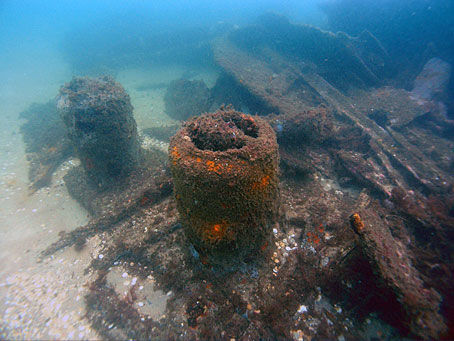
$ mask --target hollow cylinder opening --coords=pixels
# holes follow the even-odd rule
[[[212,118],[210,121],[204,120],[195,121],[191,122],[187,128],[189,136],[197,148],[202,150],[221,151],[225,151],[229,149],[239,149],[245,146],[247,142],[247,137],[253,138],[257,138],[259,129],[255,121],[248,116],[237,113],[233,115],[220,115]]]

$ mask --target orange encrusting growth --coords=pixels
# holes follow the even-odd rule
[[[253,124],[255,123],[255,122],[254,118],[248,115],[244,114],[241,115],[241,116],[243,120],[247,121]]]
[[[178,146],[174,146],[171,152],[172,157],[172,161],[175,166],[177,162],[177,160],[181,158],[181,155],[177,147]]]
[[[223,165],[220,163],[215,163],[215,162],[211,160],[208,160],[206,161],[207,169],[210,173],[211,172],[217,173],[219,175],[223,173],[224,174],[229,173],[232,171],[233,167],[231,164],[227,164],[227,163]],[[195,161],[199,162],[198,160]]]
[[[262,177],[259,182],[256,182],[252,183],[252,189],[255,190],[264,190],[269,184],[271,179],[270,175],[265,175],[267,176]]]
[[[359,214],[358,213],[354,213],[350,218],[350,221],[353,228],[357,233],[361,233],[364,229],[364,224],[361,219]]]
[[[224,222],[214,224],[209,226],[204,230],[203,235],[204,239],[212,243],[215,242],[223,240],[226,234],[228,225],[227,222],[223,221]]]
[[[322,236],[323,238],[324,231],[325,231],[322,223],[320,223],[317,228],[314,229],[313,232],[310,231],[306,233],[307,237],[307,242],[314,245],[314,246],[318,246],[320,243]]]
[[[208,168],[208,171],[213,172],[220,174],[221,172],[221,165],[215,163],[214,161],[209,160],[205,162]]]
[[[221,163],[217,163],[211,160],[204,161],[209,172],[213,172],[219,175],[223,173],[227,173],[231,172],[234,168],[232,164],[225,163],[224,165]],[[202,163],[202,158],[198,156],[186,156],[183,152],[183,156],[177,146],[173,146],[170,152],[172,164],[175,165],[177,164],[178,160],[187,158],[193,160],[197,163]],[[247,163],[242,160],[243,165]]]
[[[320,238],[317,234],[312,232],[308,232],[307,235],[307,241],[310,243],[315,243],[313,244],[318,245],[320,242]]]

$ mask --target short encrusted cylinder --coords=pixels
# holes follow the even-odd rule
[[[187,236],[197,251],[204,253],[217,252],[232,254],[243,254],[262,245],[270,234],[277,215],[279,191],[278,186],[278,168],[279,156],[275,133],[268,123],[262,119],[229,109],[222,109],[215,113],[205,114],[188,121],[171,140],[169,148],[170,165],[174,181],[174,189],[178,211]]]
[[[96,78],[80,77],[75,78],[60,89],[57,105],[69,137],[73,144],[83,167],[88,176],[98,187],[115,182],[120,177],[128,175],[138,164],[140,155],[140,146],[136,124],[133,115],[133,109],[129,96],[120,84],[114,81],[110,76]]]

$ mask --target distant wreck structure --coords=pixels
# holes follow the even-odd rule
[[[164,98],[165,108],[166,114],[171,117],[178,120],[186,120],[191,117],[200,115],[202,113],[207,112],[210,108],[212,103],[210,91],[206,85],[202,80],[194,81],[183,79],[179,79],[170,83]]]
[[[114,81],[113,77],[105,76],[96,78],[76,77],[60,89],[57,105],[60,115],[65,125],[68,136],[74,146],[77,155],[80,159],[82,167],[93,185],[97,187],[103,187],[123,176],[127,176],[140,162],[140,146],[136,123],[132,114],[133,109],[129,96],[120,84]]]
[[[261,73],[264,78],[262,83],[264,87],[259,94],[273,93],[273,87],[283,82],[282,72],[285,68],[284,60],[292,61],[294,66],[299,72],[294,75],[286,74],[286,81],[291,85],[287,90],[290,95],[300,96],[313,94],[314,90],[303,93],[298,93],[299,89],[310,88],[303,78],[298,77],[298,73],[316,74],[322,77],[333,86],[342,92],[346,92],[352,88],[365,88],[378,85],[389,72],[389,59],[386,51],[378,40],[369,31],[364,31],[357,37],[352,37],[343,32],[333,33],[308,25],[299,25],[291,24],[287,18],[273,14],[267,14],[258,18],[256,24],[232,32],[227,39],[219,39],[214,46],[214,54],[217,61],[229,71],[233,71],[237,60],[231,58],[233,51],[232,46],[248,52],[262,61],[256,66],[261,67],[264,63],[273,65],[273,71],[269,74]],[[246,67],[242,75],[245,85],[249,82],[251,77],[257,73],[253,68]]]

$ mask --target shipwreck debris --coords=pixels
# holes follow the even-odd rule
[[[236,31],[226,38],[213,41],[214,58],[225,72],[233,77],[252,93],[270,106],[276,108],[276,114],[301,115],[320,104],[326,104],[334,114],[335,126],[344,131],[359,129],[369,137],[369,142],[361,149],[368,148],[366,153],[354,153],[353,148],[337,149],[334,156],[342,167],[351,171],[353,176],[388,198],[393,187],[415,188],[426,193],[438,193],[446,191],[446,183],[454,183],[454,179],[451,174],[445,171],[425,153],[421,152],[420,145],[425,138],[418,139],[419,131],[409,131],[411,122],[424,113],[405,90],[390,90],[388,86],[370,90],[370,85],[380,86],[382,82],[373,82],[366,86],[342,78],[348,85],[348,92],[333,79],[341,74],[335,60],[328,59],[325,63],[332,68],[326,75],[321,67],[314,68],[306,60],[311,58],[310,49],[303,51],[303,45],[299,47],[300,54],[289,49],[301,39],[297,36],[292,39],[281,39],[279,32],[299,32],[301,27],[273,17],[263,20],[271,20],[273,30],[260,23],[252,27]],[[374,110],[376,105],[378,110],[383,110],[385,114],[368,116]],[[326,34],[332,39],[328,32],[310,34],[313,38],[320,34]],[[449,149],[445,141],[440,141],[442,148]],[[344,139],[345,134],[337,134],[336,138]],[[415,135],[415,139],[410,141],[407,136]],[[404,112],[403,118],[399,116],[397,112]],[[399,102],[399,95],[406,94]],[[276,34],[264,34],[270,30]],[[345,139],[340,145],[346,147]],[[296,88],[295,81],[299,84]]]
[[[60,89],[60,94],[57,101],[57,106],[66,128],[69,138],[73,144],[86,175],[92,182],[95,188],[102,188],[112,185],[120,178],[126,176],[140,164],[141,152],[136,124],[132,112],[132,107],[129,96],[120,84],[115,82],[113,78],[105,76],[96,78],[80,77],[75,78]]]
[[[189,239],[197,250],[203,254],[215,251],[225,255],[249,252],[265,241],[276,218],[278,198],[278,149],[274,132],[268,124],[260,118],[247,115],[228,108],[188,121],[172,139],[169,148],[170,166],[174,181],[175,196],[182,223]]]
[[[232,105],[235,109],[248,114],[266,115],[279,112],[277,108],[270,105],[260,97],[256,96],[250,91],[248,87],[244,85],[242,79],[237,79],[231,75],[224,72],[222,72],[218,78],[214,86],[211,90],[211,96],[213,101],[213,105],[217,108],[224,104]]]
[[[128,220],[134,214],[160,202],[169,196],[172,192],[172,183],[170,177],[160,171],[154,173],[155,177],[148,174],[142,177],[140,175],[130,177],[130,181],[137,181],[139,182],[128,183],[126,188],[121,188],[116,192],[103,192],[102,195],[97,194],[94,198],[88,198],[89,204],[84,205],[94,216],[87,225],[78,228],[68,233],[63,233],[57,241],[42,251],[41,256],[43,257],[51,255],[64,248],[81,243],[83,244],[86,239],[91,237],[96,234],[111,230],[115,225]],[[141,181],[149,181],[144,183]]]
[[[371,203],[369,209],[361,211],[361,217],[357,212],[351,216],[351,226],[360,237],[360,246],[371,265],[380,287],[390,291],[387,296],[392,297],[402,306],[399,324],[404,328],[408,328],[410,335],[426,338],[436,338],[446,332],[446,326],[443,318],[440,314],[441,296],[435,289],[427,288],[418,271],[414,266],[414,261],[410,251],[405,244],[393,237],[388,227],[379,216],[380,208]]]
[[[165,107],[165,111],[167,115],[175,119],[184,121],[193,116],[197,116],[209,110],[211,106],[212,102],[210,91],[202,80],[194,81],[183,79],[179,79],[170,83],[164,97]]]
[[[144,182],[144,187],[132,187],[132,197],[115,196],[123,206],[99,205],[108,208],[100,219],[61,238],[45,255],[98,233],[103,236],[102,257],[94,258],[90,268],[99,278],[90,285],[90,294],[87,298],[87,315],[96,329],[107,338],[263,338],[320,337],[329,339],[366,338],[367,323],[388,323],[387,337],[439,338],[445,336],[445,322],[452,331],[453,302],[452,277],[452,236],[454,216],[452,173],[452,146],[440,137],[431,136],[412,125],[422,112],[411,110],[417,103],[409,97],[409,91],[387,87],[368,89],[367,81],[352,82],[352,73],[347,76],[348,91],[336,83],[341,80],[334,63],[324,69],[303,61],[286,49],[293,42],[268,42],[276,36],[263,35],[259,45],[241,47],[228,37],[214,42],[215,55],[233,87],[241,86],[248,96],[236,96],[240,106],[250,109],[249,98],[260,100],[265,116],[260,118],[244,115],[229,108],[217,113],[189,120],[172,140],[169,151],[175,183],[175,199],[169,196],[171,182],[164,169],[156,168],[167,179],[164,184]],[[257,128],[262,119],[269,122],[277,135],[284,172],[291,176],[280,178],[280,208],[274,209],[278,179],[257,174],[254,167],[248,174],[259,180],[241,182],[240,171],[235,173],[233,158],[223,156],[247,150],[248,141],[258,140]],[[158,321],[135,306],[134,286],[123,297],[110,288],[105,278],[112,267],[120,265],[140,280],[156,281],[156,286],[169,293],[165,315]],[[221,238],[228,230],[227,220],[213,220],[226,212],[229,218],[234,204],[242,209],[250,202],[247,194],[267,188],[272,180],[274,185],[269,191],[268,215],[252,216],[249,209],[240,222],[258,221],[273,222],[272,237],[259,244],[256,236],[241,233],[239,239],[223,244]],[[262,256],[226,267],[218,266],[219,257],[206,257],[218,248],[239,247],[250,240]],[[274,137],[268,163],[251,153],[238,160],[241,171],[251,161],[266,166],[266,172],[278,164]],[[287,22],[276,20],[263,29],[263,22],[248,30],[254,42],[256,34],[281,29],[299,31]],[[373,74],[380,74],[380,63],[371,65],[376,58],[353,49]],[[235,200],[221,200],[232,191],[228,183],[237,184],[243,193],[235,193]],[[380,49],[380,44],[365,33],[359,39]],[[193,213],[199,230],[188,228]],[[155,190],[140,196],[149,186]],[[298,174],[307,181],[295,181]],[[331,37],[345,37],[322,32]],[[182,224],[178,222],[177,206]]]
[[[369,32],[364,32],[358,37],[352,37],[343,32],[334,33],[321,30],[313,26],[292,24],[284,17],[269,13],[259,17],[256,24],[232,32],[229,36],[229,40],[242,49],[257,54],[264,53],[268,57],[267,50],[278,51],[278,53],[291,59],[296,58],[301,62],[301,67],[315,71],[338,89],[344,92],[352,88],[363,88],[380,84],[388,65],[388,57],[386,51],[375,37]]]
[[[58,113],[55,102],[50,100],[47,104],[33,104],[26,110],[20,114],[20,118],[27,120],[20,127],[26,147],[26,155],[29,162],[29,171],[28,175],[30,183],[30,188],[31,192],[35,192],[41,188],[50,185],[53,173],[61,163],[74,154],[72,145],[66,134],[64,125]]]
[[[426,130],[418,122],[426,117],[423,107],[405,90],[380,85],[389,76],[386,50],[376,56],[362,54],[357,50],[359,57],[373,74],[380,75],[375,82],[352,82],[352,74],[342,77],[335,60],[328,58],[327,68],[319,67],[315,59],[309,64],[310,51],[304,51],[305,44],[298,45],[299,37],[281,40],[282,31],[290,34],[302,29],[283,20],[274,19],[268,22],[271,27],[266,27],[261,20],[257,25],[236,31],[226,38],[216,40],[213,45],[215,59],[224,71],[245,87],[249,92],[269,105],[277,108],[275,115],[267,116],[285,147],[280,146],[283,169],[291,175],[301,175],[306,179],[323,176],[340,185],[340,189],[332,188],[347,200],[347,193],[354,195],[366,188],[374,200],[381,199],[384,209],[395,210],[393,199],[396,188],[418,199],[420,210],[433,206],[434,198],[447,198],[451,196],[454,183],[452,137],[443,135],[437,136]],[[364,300],[364,311],[373,312],[380,293],[391,299],[390,307],[394,307],[397,315],[404,322],[396,326],[402,333],[419,337],[440,337],[445,330],[443,326],[452,311],[444,301],[452,302],[452,295],[435,281],[429,282],[427,278],[432,265],[444,269],[452,268],[443,250],[451,250],[447,236],[451,224],[445,209],[441,215],[438,204],[436,210],[443,218],[442,223],[436,219],[421,219],[421,214],[414,210],[406,214],[398,210],[395,214],[410,231],[388,238],[385,249],[397,248],[413,234],[427,236],[432,230],[438,239],[435,245],[430,244],[431,251],[437,255],[425,263],[409,255],[413,279],[408,283],[391,274],[394,268],[384,270],[379,276],[382,282],[392,281],[377,289],[378,296]],[[283,124],[281,117],[296,117],[298,122],[304,122],[306,117],[311,120],[310,111],[321,104],[332,113],[332,130],[312,130],[313,134],[285,134],[298,128],[298,125]],[[364,269],[364,276],[372,275],[370,264],[362,262],[356,250],[350,257]],[[395,227],[377,220],[378,225],[382,224],[381,232],[386,238]],[[355,208],[365,226],[379,217],[371,218],[364,212]],[[418,255],[425,254],[426,244],[419,244],[410,251]],[[403,296],[430,287],[413,301]],[[367,33],[361,43],[372,44],[381,49],[379,41],[367,39]],[[363,309],[359,301],[350,300],[359,304],[349,308],[359,311]],[[310,144],[310,149],[304,146],[312,140],[323,142]],[[398,286],[403,286],[406,294],[398,293]],[[373,64],[380,55],[384,63]],[[441,281],[446,284],[448,277],[445,273]],[[421,304],[425,297],[429,301],[428,305]],[[349,288],[339,290],[346,294]],[[339,80],[346,81],[345,85],[339,84]],[[376,264],[372,269],[379,273]],[[292,46],[300,52],[291,51]],[[443,121],[435,119],[436,125]],[[360,294],[368,295],[366,290]],[[380,71],[380,64],[385,68]],[[299,86],[294,86],[297,79]]]

